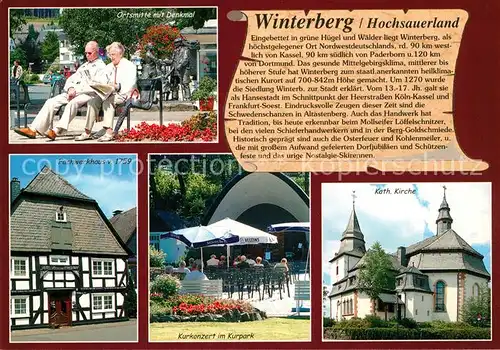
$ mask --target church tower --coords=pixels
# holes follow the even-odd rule
[[[444,193],[442,202],[440,206],[439,211],[438,217],[436,221],[437,227],[437,234],[438,236],[442,234],[451,229],[451,227],[453,220],[450,214],[450,209],[446,199],[446,186],[443,186]]]
[[[347,226],[342,235],[340,247],[338,251],[330,262],[334,265],[333,281],[338,281],[345,277],[347,273],[360,259],[366,252],[364,236],[361,230],[355,209],[355,199],[356,197],[353,190],[353,207]]]

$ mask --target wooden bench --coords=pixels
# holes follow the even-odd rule
[[[303,301],[309,301],[310,299],[310,281],[301,281],[299,280],[294,283],[295,290],[294,299],[296,302],[296,310],[299,316],[300,316],[300,302]]]
[[[222,280],[182,280],[180,289],[179,294],[192,294],[199,295],[208,296],[216,298],[221,298],[223,293],[222,284]]]

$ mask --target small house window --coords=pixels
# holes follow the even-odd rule
[[[28,311],[29,307],[28,306],[28,297],[26,296],[24,297],[12,297],[11,300],[11,311],[10,309],[11,316],[16,317],[20,317],[29,316]]]
[[[26,257],[13,257],[11,260],[11,277],[14,278],[28,278],[28,258]]]
[[[430,311],[428,309],[427,311],[427,316],[431,315],[430,314]]]
[[[56,210],[56,222],[67,222],[66,213],[63,208],[62,205],[57,212]]]
[[[97,259],[92,261],[92,268],[93,276],[96,277],[109,277],[114,276],[113,260],[97,260]]]
[[[69,257],[67,256],[50,256],[50,264],[53,265],[68,265],[69,261]]]
[[[113,294],[95,294],[97,295],[93,295],[93,303],[92,310],[95,311],[107,311],[114,310],[113,299]]]
[[[339,268],[340,267],[336,266],[336,275],[340,274],[339,273]]]
[[[421,301],[424,302],[424,296],[422,294],[421,299]]]
[[[472,296],[475,298],[479,297],[479,286],[476,282],[473,286],[472,291]]]
[[[418,309],[415,309],[415,315],[418,315]]]
[[[446,286],[444,281],[438,281],[435,286],[435,311],[438,312],[444,312],[445,310],[445,288]]]

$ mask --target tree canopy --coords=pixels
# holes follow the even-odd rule
[[[42,44],[42,59],[47,61],[49,64],[53,62],[58,56],[59,58],[59,39],[56,33],[52,31],[48,32]]]
[[[24,14],[24,9],[10,9],[9,15],[10,25],[10,37],[12,37],[13,33],[17,32],[22,26],[26,24],[26,22]]]
[[[358,287],[360,291],[366,293],[372,300],[376,300],[378,298],[379,294],[387,290],[394,290],[395,286],[395,277],[391,260],[388,254],[384,251],[379,242],[375,242],[365,255],[363,258],[364,262],[360,268],[360,272],[358,276]]]
[[[479,295],[467,298],[462,308],[461,313],[461,317],[462,321],[468,324],[475,326],[480,326],[489,327],[491,324],[491,289],[486,285],[484,285],[479,287]]]
[[[94,40],[98,42],[101,47],[105,47],[111,43],[117,41],[122,43],[128,50],[129,54],[135,52],[137,44],[146,31],[148,27],[161,24],[168,24],[173,20],[167,16],[160,15],[167,10],[163,8],[149,8],[145,9],[131,8],[99,8],[91,9],[76,8],[72,9],[65,9],[59,19],[59,24],[67,35],[70,41],[76,48],[77,53],[83,54],[85,44],[89,41]],[[193,18],[174,18],[174,26],[181,29],[186,26],[195,25],[202,26],[206,19],[215,18],[214,9],[195,8],[197,9],[177,9],[178,12],[183,11],[194,12]],[[145,13],[150,14],[145,17]]]

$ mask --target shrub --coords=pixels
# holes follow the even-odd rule
[[[169,275],[159,275],[152,281],[150,289],[152,293],[158,293],[162,294],[164,298],[168,298],[177,294],[180,288],[180,283],[179,279],[173,276]]]
[[[150,267],[154,267],[163,268],[165,265],[165,259],[166,255],[163,251],[155,249],[153,246],[150,246],[149,252],[150,266]]]
[[[252,312],[254,309],[252,305],[246,301],[226,299],[213,300],[215,301],[205,303],[197,304],[192,304],[182,303],[178,306],[172,308],[173,313],[179,315],[199,315],[208,313],[213,314],[223,314],[237,310],[240,312]]]
[[[159,317],[170,315],[172,314],[172,310],[170,307],[163,305],[160,303],[151,303],[150,308],[150,316],[154,316]]]
[[[325,317],[323,317],[323,327],[325,328],[329,328],[334,326],[335,324],[335,320],[331,318]]]
[[[334,328],[340,329],[347,328],[367,328],[369,327],[369,323],[365,320],[360,318],[355,317],[348,320],[342,320],[334,325]]]
[[[403,318],[397,322],[404,327],[409,329],[413,329],[418,328],[418,323],[413,319],[407,318]]]
[[[129,283],[127,287],[127,293],[125,297],[124,304],[124,308],[128,317],[135,318],[137,317],[137,294],[134,288],[130,272],[128,276],[129,279]]]
[[[365,329],[359,328],[346,328],[342,329],[327,329],[324,334],[326,339],[339,339],[362,340],[376,340],[431,339],[491,339],[491,333],[489,329],[479,328],[465,329],[434,329],[430,328],[418,329],[396,328],[369,328]]]
[[[380,328],[389,327],[389,323],[387,321],[383,320],[378,316],[374,315],[367,315],[366,317],[365,315],[365,320],[368,324],[368,327],[375,328]]]
[[[188,119],[182,122],[181,126],[188,126],[192,131],[196,131],[196,130],[201,132],[208,128],[216,132],[217,115],[213,110],[208,113],[199,113],[192,116]]]

